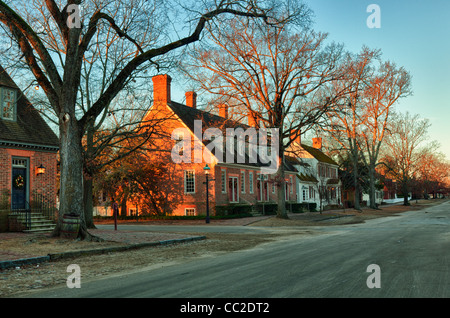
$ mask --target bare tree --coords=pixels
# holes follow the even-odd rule
[[[333,103],[325,86],[340,76],[339,60],[343,48],[339,45],[325,45],[326,34],[318,33],[309,28],[309,12],[306,6],[300,6],[297,14],[301,18],[296,25],[278,25],[274,27],[255,20],[248,21],[236,17],[228,21],[216,24],[213,29],[209,29],[208,37],[209,41],[202,42],[193,52],[192,59],[184,63],[185,73],[199,85],[201,90],[227,101],[230,108],[234,106],[234,120],[249,118],[249,125],[258,128],[277,128],[280,136],[277,179],[278,193],[278,208],[277,217],[286,219],[285,198],[284,154],[294,140],[302,133],[310,129],[321,117]]]
[[[408,199],[409,187],[409,183],[417,171],[421,157],[426,153],[435,151],[439,145],[435,141],[428,142],[428,131],[431,125],[428,119],[421,118],[419,115],[412,115],[408,112],[405,113],[397,113],[393,114],[392,119],[389,124],[389,134],[385,140],[382,160],[389,169],[391,175],[400,182],[402,193],[404,197],[404,205],[409,205]]]
[[[142,28],[161,21],[173,21],[170,13],[177,9],[184,10],[180,4],[170,1],[105,1],[86,1],[76,0],[69,0],[63,3],[52,0],[36,0],[28,2],[16,1],[0,2],[0,20],[3,24],[7,33],[14,41],[29,69],[44,92],[58,121],[60,144],[61,172],[60,187],[60,218],[53,235],[60,235],[63,214],[73,214],[79,216],[81,221],[79,237],[85,239],[93,238],[86,229],[83,210],[83,151],[81,142],[90,121],[98,117],[124,87],[132,74],[148,63],[158,66],[158,58],[162,59],[175,50],[197,41],[206,25],[214,18],[226,14],[262,18],[268,21],[268,9],[261,1],[226,1],[203,3],[200,13],[189,12],[185,26],[192,26],[191,30],[175,39],[171,39],[163,28],[157,35],[140,32]],[[119,43],[131,43],[135,46],[127,52],[128,59],[119,65],[100,96],[93,102],[91,107],[80,117],[76,112],[76,104],[81,82],[83,61],[89,57],[89,49],[91,44],[101,38],[102,32],[114,32],[120,39]],[[111,14],[116,7],[121,9],[117,15]],[[180,21],[179,14],[176,20]]]
[[[360,210],[360,196],[361,192],[358,173],[358,164],[361,159],[361,150],[363,145],[362,130],[364,120],[363,111],[363,106],[361,103],[361,97],[364,92],[366,82],[370,80],[372,76],[372,71],[370,66],[375,58],[379,55],[379,51],[363,48],[359,55],[347,54],[345,65],[346,72],[341,81],[335,82],[335,90],[342,91],[344,86],[347,89],[346,94],[342,96],[337,100],[336,107],[332,108],[327,114],[328,118],[328,125],[322,127],[334,140],[339,146],[341,151],[346,152],[353,165],[354,196],[354,205],[355,209]]]
[[[361,94],[360,102],[363,107],[362,112],[362,125],[361,129],[363,145],[362,150],[363,150],[362,159],[368,169],[369,177],[369,195],[371,208],[377,208],[375,200],[376,182],[375,176],[378,163],[378,159],[381,147],[386,134],[388,125],[391,118],[391,113],[395,104],[400,98],[405,97],[411,94],[411,76],[402,68],[395,67],[395,64],[388,62],[380,62],[380,66],[375,66],[373,76],[365,82],[366,87]]]

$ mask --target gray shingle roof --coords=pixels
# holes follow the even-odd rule
[[[244,130],[250,128],[250,126],[229,119],[195,108],[190,107],[173,101],[168,105],[172,110],[178,116],[191,131],[194,134],[194,120],[202,120],[202,125],[203,131],[208,128],[212,128],[212,127],[220,129],[224,132],[226,128],[243,128]],[[266,166],[269,164],[263,164],[258,159],[258,163],[251,163],[249,159],[247,154],[245,160],[245,165],[259,167]],[[297,172],[297,170],[290,162],[286,161],[285,166],[286,171],[292,171]],[[224,146],[224,153],[226,149]],[[237,160],[234,162],[237,163]]]
[[[12,121],[0,119],[0,141],[4,143],[8,143],[20,145],[31,145],[55,148],[59,147],[59,139],[53,131],[44,120],[39,113],[20,90],[6,71],[0,66],[0,86],[4,86],[17,89],[17,112],[16,121]]]

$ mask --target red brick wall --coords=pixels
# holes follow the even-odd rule
[[[5,148],[0,148],[0,195],[2,195],[5,189],[10,190],[11,178],[11,161],[10,157],[7,152]]]
[[[56,204],[57,186],[57,154],[55,153],[16,149],[0,148],[0,193],[5,189],[11,191],[12,175],[12,160],[14,157],[25,158],[29,160],[29,192],[31,197],[34,192],[36,192],[43,195],[49,203]],[[46,174],[36,175],[36,168],[42,164],[46,169]]]
[[[210,178],[216,180],[209,183],[210,203],[210,214],[214,214],[215,205],[222,205],[229,204],[229,194],[227,185],[227,193],[222,193],[221,169],[226,169],[227,173],[227,183],[229,175],[234,175],[238,177],[239,204],[254,204],[258,202],[257,197],[257,174],[260,170],[249,167],[242,167],[238,166],[226,168],[209,163],[210,169]],[[195,194],[183,194],[179,205],[173,213],[175,215],[185,215],[185,208],[194,208],[197,215],[206,215],[206,186],[204,183],[206,179],[204,169],[206,162],[196,163],[186,163],[176,164],[170,158],[164,161],[169,165],[177,165],[178,175],[179,180],[176,183],[184,189],[184,170],[195,170]],[[170,152],[177,141],[171,140],[172,131],[177,128],[186,128],[166,107],[157,104],[156,109],[147,114],[146,120],[153,121],[157,118],[165,118],[159,129],[160,134],[156,140],[152,140],[153,147],[157,149],[165,150]],[[277,190],[272,194],[272,184],[273,176],[270,176],[267,185],[269,189],[269,199],[265,202],[277,202]],[[253,177],[254,189],[252,194],[249,190],[249,171],[253,171]],[[293,192],[290,196],[290,201],[296,201],[295,174],[292,174],[293,178]],[[241,171],[245,171],[245,193],[241,193]],[[194,139],[192,136],[191,147],[192,151],[191,156],[191,162],[194,162]],[[150,160],[158,160],[158,152],[148,154]],[[286,180],[289,180],[289,174],[286,172]]]

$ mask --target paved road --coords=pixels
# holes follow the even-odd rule
[[[315,236],[293,236],[286,240],[265,244],[250,250],[236,252],[216,257],[200,259],[187,263],[109,279],[83,283],[81,289],[71,289],[65,288],[33,294],[38,297],[204,297],[256,297],[296,297],[450,297],[450,201],[424,210],[404,213],[400,216],[371,220],[364,224],[323,228],[323,233]],[[372,280],[377,272],[367,272],[368,266],[374,263],[380,267],[379,279]],[[380,288],[368,288],[367,283],[368,277],[371,282],[380,282]]]

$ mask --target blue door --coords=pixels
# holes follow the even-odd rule
[[[11,198],[12,202],[12,210],[23,210],[27,208],[26,204],[27,202],[27,182],[28,184],[27,175],[27,168],[13,168],[12,173],[12,194]]]

